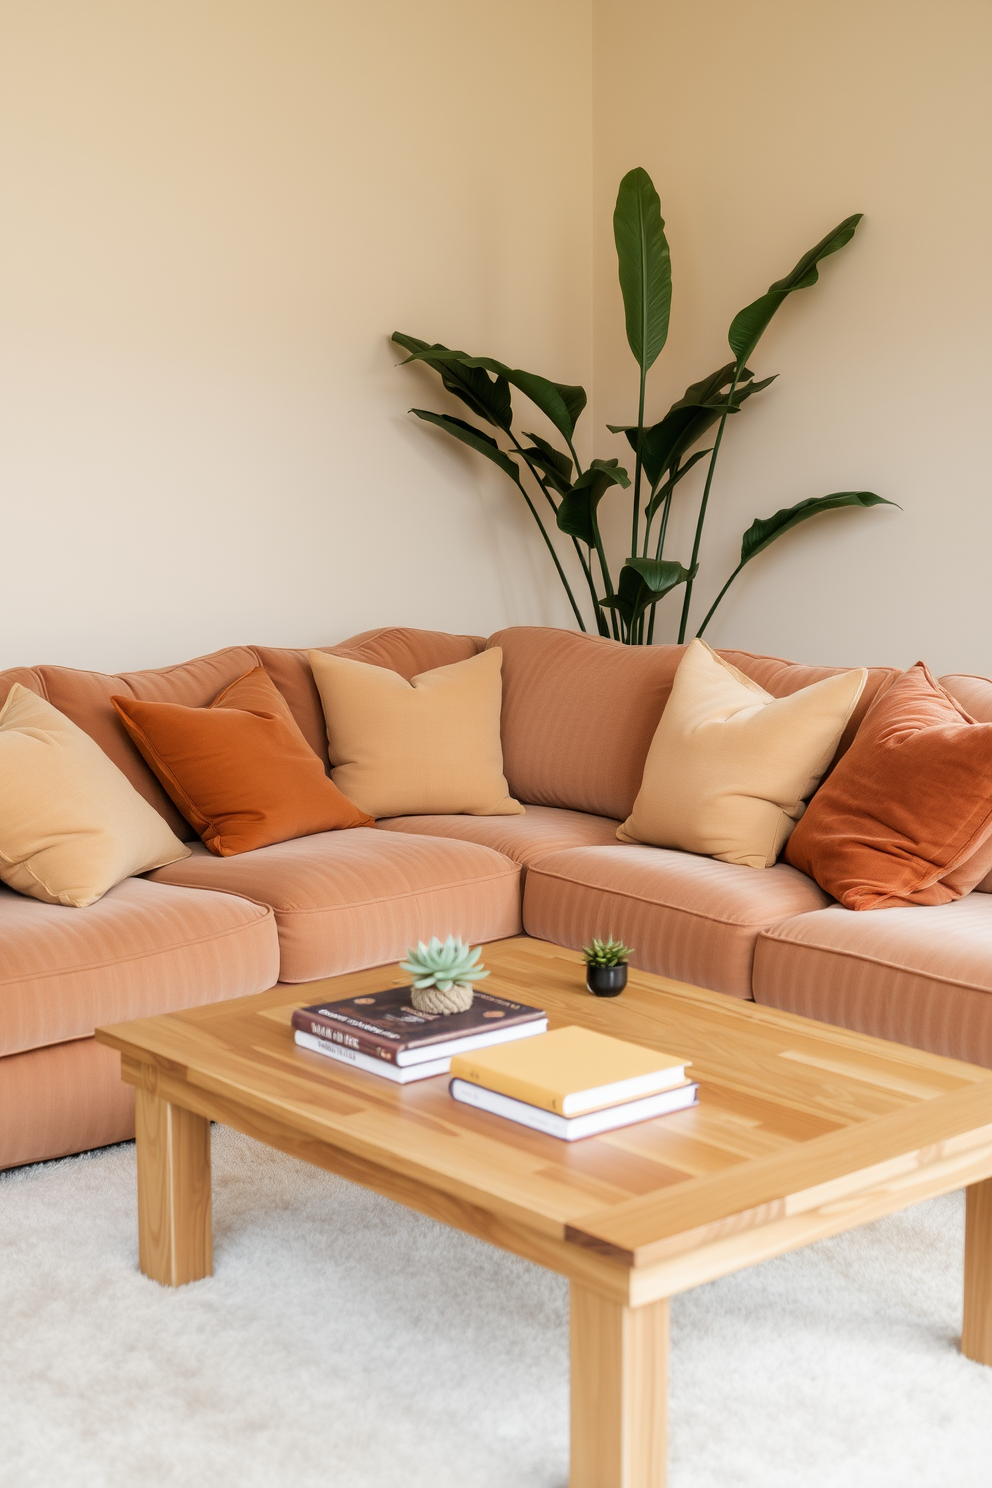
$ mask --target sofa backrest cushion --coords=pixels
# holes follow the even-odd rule
[[[735,650],[721,650],[719,654],[774,696],[784,697],[822,680],[841,674],[851,668],[806,665],[768,656]],[[831,767],[846,753],[871,706],[901,674],[901,668],[869,667],[865,686],[838,745]]]
[[[306,650],[235,646],[171,667],[113,675],[52,665],[11,668],[0,672],[0,707],[16,681],[42,696],[91,736],[183,842],[197,839],[197,831],[179,812],[132,742],[110,700],[114,694],[129,695],[144,701],[169,702],[197,708],[207,708],[218,693],[252,669],[262,664],[286,698],[295,719],[328,772],[325,724]],[[324,650],[394,669],[406,677],[476,654],[484,645],[483,638],[396,627],[370,630]]]
[[[503,699],[501,728],[505,774],[511,795],[525,803],[573,809],[621,820],[629,816],[641,782],[647,753],[685,648],[676,646],[626,647],[607,639],[553,628],[512,627],[492,635],[486,645],[503,649]]]
[[[408,681],[419,673],[466,659],[484,649],[484,638],[399,627],[388,627],[362,633],[331,647],[308,648],[397,671]],[[306,649],[260,647],[254,648],[260,662],[284,696],[305,738],[321,759],[329,774],[325,718]]]
[[[685,646],[625,647],[612,640],[552,628],[512,627],[494,634],[486,644],[503,650],[502,738],[505,773],[511,794],[526,803],[575,809],[622,820],[630,815],[641,782],[647,754]],[[775,697],[785,696],[849,668],[813,667],[739,651],[722,651],[718,653]],[[836,759],[846,750],[872,701],[901,673],[895,668],[869,668],[866,686],[838,747]]]
[[[207,707],[218,692],[259,663],[254,652],[247,647],[232,647],[182,664],[160,669],[113,675],[49,665],[0,671],[0,705],[15,682],[20,682],[47,700],[98,743],[136,789],[155,808],[181,840],[195,840],[196,832],[178,811],[130,739],[111,702],[112,694],[122,694],[149,701],[175,702],[195,707]]]

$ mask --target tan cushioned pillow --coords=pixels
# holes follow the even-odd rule
[[[89,906],[121,880],[188,857],[191,849],[180,842],[157,812],[143,799],[98,744],[48,702],[20,684],[13,685],[0,715],[0,878],[9,887],[48,903],[79,907]]]
[[[641,787],[630,816],[617,832],[618,839],[684,850],[760,869],[773,865],[828,765],[865,684],[867,669],[854,670],[823,680],[783,698],[774,698],[698,639],[690,644],[676,672],[671,695],[651,742]]]
[[[471,658],[420,674],[409,681],[391,670],[313,650],[309,654],[325,717],[333,782],[349,800],[374,817],[428,814],[506,815],[522,813],[524,808],[510,797],[503,773],[499,726],[501,702],[501,651],[492,648]]]

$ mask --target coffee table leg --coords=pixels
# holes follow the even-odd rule
[[[167,1101],[141,1085],[136,1090],[136,1119],[139,1249],[139,1266],[145,1275],[165,1285],[179,1286],[212,1274],[210,1121]]]
[[[963,1329],[961,1344],[962,1352],[969,1358],[988,1365],[992,1363],[992,1178],[969,1186],[966,1190],[966,1213]]]
[[[633,1309],[572,1281],[570,1287],[571,1414],[571,1458],[569,1488],[664,1488],[667,1472],[668,1299]]]

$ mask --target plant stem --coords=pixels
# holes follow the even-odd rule
[[[544,494],[553,512],[557,515],[558,507],[539,468],[534,465],[526,452],[512,431],[507,431],[509,438]],[[586,630],[571,590],[554,548],[536,510],[524,493],[532,512],[540,527],[554,559],[561,579],[582,631]],[[577,540],[573,536],[572,541],[587,583],[592,601],[598,629],[602,631],[600,621],[602,613],[590,568],[582,553]]]
[[[566,435],[566,442],[574,463],[576,477],[580,476],[583,472],[571,438]]]
[[[530,497],[521,485],[520,489],[529,508],[540,530],[549,552],[553,560],[560,579],[563,585],[581,631],[585,634],[586,630],[583,618],[579,610],[555,548],[536,508]]]
[[[610,573],[597,521],[594,515],[593,522],[596,549],[598,556],[607,598],[612,598],[614,594]],[[609,612],[614,640],[620,640],[616,610],[611,607]]]
[[[598,629],[600,634],[608,634],[604,613],[597,594],[590,563],[586,558],[579,545],[579,540],[573,537],[571,540],[586,579],[594,609]]]
[[[660,561],[663,555],[669,517],[674,489],[673,484],[668,491],[663,504],[660,530],[655,553],[656,561]],[[648,629],[647,644],[653,645],[657,605],[653,605],[651,612],[651,616]]]
[[[697,522],[691,559],[689,567],[691,572],[696,567],[709,496],[716,464],[730,407],[742,367],[738,362],[727,398],[728,408],[722,415],[711,456]],[[690,578],[687,582],[679,630],[678,643],[684,643],[687,626],[694,579]]]
[[[660,561],[663,556],[663,551],[666,539],[671,504],[674,491],[674,486],[668,491],[663,505],[661,525],[655,554],[656,560]]]
[[[633,502],[631,550],[631,556],[636,558],[638,551],[639,509],[642,466],[641,447],[643,431],[646,378],[646,369],[642,363],[640,371],[640,382],[635,471]]]
[[[696,634],[697,639],[701,637],[713,615],[732,583],[746,564],[742,561],[732,573],[715,599]]]
[[[588,586],[600,635],[604,632],[605,616],[597,594],[591,568],[580,548],[578,540],[573,537],[572,541]],[[533,464],[524,449],[511,431],[509,436],[537,482],[541,486],[554,510],[557,510],[541,472]],[[612,597],[613,589],[597,526],[596,531],[596,546],[608,598]],[[577,477],[583,473],[571,439],[565,436],[574,464]],[[611,610],[610,619],[614,639],[619,639],[615,612]]]

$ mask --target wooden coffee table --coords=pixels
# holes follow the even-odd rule
[[[963,1352],[973,1359],[992,1364],[992,1072],[635,971],[620,999],[599,1001],[587,994],[579,955],[523,937],[486,947],[487,989],[546,1007],[552,1026],[577,1023],[690,1058],[701,1089],[697,1108],[570,1145],[452,1101],[445,1076],[402,1087],[296,1047],[289,1020],[293,1007],[403,982],[395,965],[101,1029],[96,1038],[122,1052],[122,1078],[136,1088],[139,1251],[142,1272],[173,1287],[207,1276],[212,1269],[209,1121],[223,1124],[569,1277],[571,1302],[571,1488],[661,1488],[665,1480],[668,1298],[681,1291],[934,1196],[967,1186]]]

